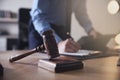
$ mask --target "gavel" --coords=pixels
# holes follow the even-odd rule
[[[21,59],[28,56],[37,52],[42,52],[46,49],[48,56],[49,54],[50,59],[60,56],[59,55],[57,44],[54,38],[53,33],[51,30],[47,30],[49,31],[46,31],[42,34],[43,40],[44,45],[39,46],[34,49],[31,50],[23,54],[16,56],[10,58],[9,61],[10,62],[12,63],[13,62]]]
[[[16,56],[10,58],[9,61],[10,62],[12,63],[13,62],[21,59],[28,56],[37,52],[43,52],[43,50],[45,50],[44,46],[42,45],[40,46],[39,46],[23,54]]]
[[[30,51],[18,56],[10,58],[9,60],[11,63],[15,61],[19,60],[27,56],[37,52],[43,52],[41,51],[46,50],[47,55],[48,53],[49,58],[47,59],[40,59],[38,63],[38,66],[53,72],[57,72],[55,73],[61,72],[73,70],[78,69],[83,69],[83,63],[80,61],[72,57],[65,56],[61,56],[59,53],[57,44],[53,35],[53,32],[51,30],[47,30],[49,31],[46,31],[42,34],[43,40],[44,45],[43,46],[39,46],[36,48],[32,50],[30,50]],[[51,65],[52,64],[54,65]]]

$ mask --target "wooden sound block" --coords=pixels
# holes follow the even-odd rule
[[[0,65],[0,76],[3,76],[3,68],[1,64]]]
[[[38,63],[38,66],[42,68],[46,69],[53,72],[58,73],[68,71],[79,69],[83,69],[83,63],[80,61],[71,57],[65,56],[60,56],[51,60],[47,59],[40,59]]]

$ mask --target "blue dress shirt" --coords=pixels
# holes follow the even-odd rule
[[[37,31],[41,36],[43,32],[47,30],[52,30],[54,31],[54,35],[57,43],[62,40],[61,37],[60,38],[53,29],[51,25],[50,25],[51,23],[57,25],[64,27],[68,26],[66,24],[66,17],[67,19],[66,15],[68,10],[67,9],[67,2],[70,0],[34,0],[34,1],[31,12],[30,12],[34,26]],[[79,2],[82,0],[73,0],[71,7],[72,5],[72,12],[75,12],[77,19],[82,26],[85,30],[86,32],[90,32],[93,28],[92,29],[92,25],[87,15],[86,16],[86,12],[84,9],[83,12],[80,8],[79,10],[79,5],[83,3]]]

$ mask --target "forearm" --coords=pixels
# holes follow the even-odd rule
[[[87,11],[85,1],[83,1],[77,0],[79,1],[75,1],[74,4],[73,9],[74,7],[73,11],[75,12],[75,16],[81,26],[82,27],[83,27],[85,31],[89,34],[89,31],[90,33],[93,29],[93,26],[91,21],[87,13]]]
[[[34,4],[30,13],[30,14],[32,18],[33,23],[36,31],[40,34],[41,37],[42,35],[42,33],[48,30],[53,30],[53,33],[55,37],[56,41],[57,42],[61,41],[61,39],[55,32],[52,28],[51,22],[52,22],[49,18],[48,12],[51,8],[50,9],[51,4],[49,0],[35,0]]]
[[[53,25],[50,25],[50,22],[45,19],[47,17],[43,16],[39,15],[39,16],[36,17],[38,18],[32,18],[34,19],[33,22],[35,29],[40,35],[41,37],[42,35],[42,33],[48,30],[52,30],[53,31],[53,35],[54,35],[57,43],[61,41],[61,39],[55,32],[51,27]]]

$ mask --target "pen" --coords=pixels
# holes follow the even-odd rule
[[[68,40],[70,37],[73,41],[74,40],[72,36],[71,36],[69,32],[66,33],[67,35]]]

